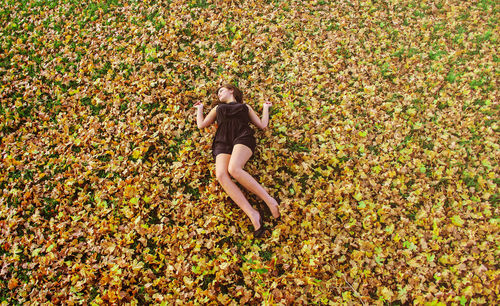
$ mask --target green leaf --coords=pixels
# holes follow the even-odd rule
[[[51,250],[55,247],[55,243],[54,243],[50,245],[46,250],[47,253],[51,252]]]
[[[192,272],[196,274],[200,274],[201,268],[198,266],[192,266]]]
[[[32,251],[32,257],[37,257],[39,253],[41,250],[41,248],[38,248]]]
[[[372,167],[372,171],[376,173],[377,174],[382,170],[380,166],[378,165],[374,167]]]

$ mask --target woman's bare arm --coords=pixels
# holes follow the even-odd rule
[[[204,119],[203,116],[203,109],[202,107],[197,109],[197,125],[199,129],[203,129],[203,128],[207,127],[215,121],[216,117],[216,112],[217,106],[215,106]]]
[[[247,104],[249,111],[249,115],[251,122],[259,128],[262,129],[266,129],[268,124],[269,118],[269,114],[268,107],[264,107],[263,110],[262,120],[260,119],[250,105]]]

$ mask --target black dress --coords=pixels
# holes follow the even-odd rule
[[[250,121],[249,110],[246,104],[234,102],[222,103],[217,106],[216,115],[216,119],[218,126],[217,130],[213,139],[212,150],[212,154],[215,161],[217,154],[222,153],[231,154],[234,144],[243,144],[250,148],[254,153],[256,145],[256,141],[254,135],[254,131],[248,124]]]

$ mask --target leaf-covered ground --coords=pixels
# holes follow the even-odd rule
[[[98,1],[35,1],[3,0],[0,9],[0,137],[0,266],[0,299],[8,304],[35,303],[144,303],[291,304],[382,303],[494,304],[499,294],[499,203],[498,5],[497,1],[320,1]],[[257,151],[246,167],[272,195],[282,199],[282,220],[263,240],[252,240],[250,221],[217,183],[210,147],[216,126],[197,130],[194,102],[203,101],[206,116],[216,98],[213,92],[221,82],[231,82],[244,90],[244,100],[260,113],[265,99],[273,102],[268,131],[256,130]],[[265,205],[256,196],[245,191],[253,205]]]

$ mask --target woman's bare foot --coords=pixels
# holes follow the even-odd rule
[[[257,230],[263,225],[259,223],[260,214],[258,210],[254,210],[250,219],[251,219],[252,224],[255,230]]]
[[[277,201],[273,198],[271,196],[271,198],[268,203],[267,201],[266,203],[270,210],[274,218],[279,218],[280,216],[279,206]]]

